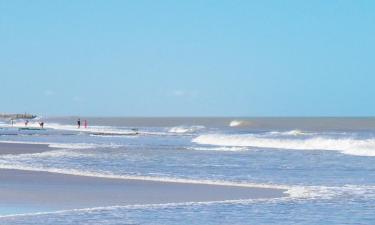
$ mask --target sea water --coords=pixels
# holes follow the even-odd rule
[[[102,207],[51,212],[28,213],[21,216],[19,211],[1,213],[0,224],[183,224],[360,224],[375,224],[375,119],[371,118],[87,118],[89,127],[77,129],[75,117],[63,118],[45,118],[45,130],[19,130],[16,126],[22,126],[21,120],[12,128],[6,120],[0,124],[0,141],[20,143],[46,143],[57,149],[43,153],[0,156],[0,168],[42,171],[89,176],[198,183],[206,183],[263,187],[287,188],[289,197],[275,199],[245,200],[216,202],[194,202],[174,204],[144,205]],[[33,120],[29,126],[38,126]]]

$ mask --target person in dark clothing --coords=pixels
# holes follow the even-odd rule
[[[44,128],[44,122],[40,122],[39,124],[41,128]]]
[[[78,128],[80,128],[81,124],[80,118],[79,120],[78,118],[77,123]]]

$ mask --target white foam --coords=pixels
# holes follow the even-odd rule
[[[245,125],[249,122],[246,121],[238,120],[234,120],[230,122],[229,126],[232,127],[236,127]]]
[[[15,159],[18,160],[32,160],[36,157],[41,158],[46,157],[50,158],[52,157],[69,158],[88,157],[93,158],[97,157],[95,158],[101,157],[96,154],[92,152],[86,151],[72,151],[72,149],[55,149],[57,150],[45,151],[47,152],[33,153],[28,153],[16,155],[7,154],[9,155],[3,155],[0,160],[3,159],[9,160],[11,161]]]
[[[284,132],[276,131],[272,131],[268,133],[268,134],[276,136],[299,136],[308,135],[312,135],[315,133],[306,132],[296,129],[297,130],[283,131]]]
[[[121,146],[122,145],[110,144],[102,144],[84,143],[49,143],[49,147],[53,148],[72,149],[83,149],[102,148],[117,148]]]
[[[49,145],[47,146],[52,148],[69,149],[83,149],[102,148],[116,148],[121,147],[121,145],[113,144],[114,143],[107,144],[103,144],[83,143],[63,143],[43,142],[37,142],[17,141],[2,141],[1,139],[0,143],[22,144],[36,144]]]
[[[168,132],[173,133],[192,133],[205,128],[204,126],[176,126],[178,127],[174,127],[170,128]]]
[[[233,147],[225,146],[215,146],[211,147],[205,146],[196,146],[194,147],[188,147],[187,149],[191,150],[204,151],[244,151],[248,149],[248,147],[241,147],[231,146]]]
[[[82,125],[81,128],[76,127],[78,126],[72,125],[64,125],[56,123],[46,123],[44,127],[47,128],[58,130],[73,131],[80,132],[93,133],[104,134],[117,135],[121,135],[134,134],[134,131],[130,129],[123,129],[107,126],[89,126],[85,129]]]
[[[316,137],[304,139],[278,138],[263,138],[248,134],[244,135],[235,135],[213,134],[209,134],[196,137],[191,141],[200,144],[209,145],[224,146],[247,147],[272,148],[275,149],[298,150],[331,150],[340,152],[344,154],[363,156],[375,156],[375,139],[363,139],[341,138],[334,138]]]
[[[25,126],[25,122],[23,121],[16,120],[18,121],[14,121],[13,126],[10,122],[6,123],[0,123],[0,127],[7,128],[26,128],[24,127],[33,128],[40,128],[40,126],[38,122],[29,120],[28,124],[29,125]]]
[[[78,213],[81,215],[84,213],[90,213],[100,211],[124,210],[143,209],[166,209],[180,207],[202,206],[217,204],[251,204],[259,202],[280,201],[286,200],[288,198],[259,198],[257,199],[251,199],[229,200],[215,201],[193,202],[170,203],[152,204],[145,204],[123,205],[119,205],[99,207],[85,208],[74,209],[53,211],[40,212],[28,213],[14,214],[4,215],[0,215],[0,218],[27,217],[30,216],[37,216],[57,214],[62,214],[64,215],[74,213]]]

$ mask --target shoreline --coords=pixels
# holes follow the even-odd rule
[[[11,169],[0,169],[0,215],[7,215],[12,213],[28,213],[33,212],[66,210],[84,208],[104,207],[118,205],[164,204],[169,203],[202,202],[253,199],[278,198],[287,196],[284,189],[271,188],[251,187],[230,186],[210,184],[200,184],[145,180],[108,178],[61,174],[48,172]],[[34,144],[0,143],[0,155],[9,154],[15,154],[38,153],[55,149],[43,144]]]
[[[22,143],[4,142],[0,142],[0,156],[2,155],[9,154],[14,155],[23,154],[27,154],[42,153],[48,151],[55,150],[58,148],[55,148],[49,147],[49,144],[43,144],[35,143],[37,144],[31,143]]]

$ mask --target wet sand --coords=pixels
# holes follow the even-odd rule
[[[0,169],[0,209],[15,208],[40,209],[47,211],[95,207],[100,207],[118,205],[149,204],[215,201],[283,197],[285,190],[280,189],[240,187],[219,185],[182,183],[126,179],[113,179],[60,174],[56,173],[16,170]],[[51,150],[47,145],[11,144],[6,144],[0,143],[0,154],[11,154],[33,153]]]
[[[1,143],[0,141],[0,155],[9,154],[20,154],[35,153],[39,153],[52,150],[55,148],[51,148],[46,144],[31,144],[11,143]]]

